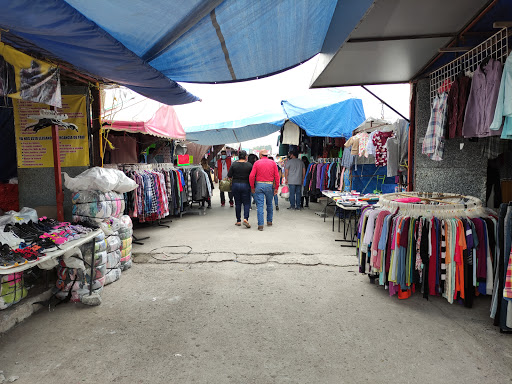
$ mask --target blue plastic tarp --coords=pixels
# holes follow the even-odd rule
[[[302,109],[287,101],[283,101],[282,104],[285,111],[289,115],[289,119],[300,127],[305,130],[307,135],[313,137],[343,137],[348,138],[352,135],[352,131],[365,120],[365,117],[362,100],[353,98],[307,112],[298,114]]]
[[[9,34],[17,36],[86,72],[125,86],[140,94],[169,105],[185,104],[198,100],[198,98],[148,64],[97,25],[62,0],[0,0],[0,26],[9,32],[1,34],[3,40],[16,46],[14,42],[9,41]],[[133,28],[133,33],[137,34],[145,28]]]
[[[109,33],[132,51],[145,59],[155,68],[176,81],[191,82],[228,82],[266,76],[300,64],[320,52],[338,0],[226,0],[222,1],[202,0],[185,0],[173,1],[159,0],[148,2],[137,0],[65,0],[70,4]],[[165,49],[151,53],[153,47],[167,40],[170,45]],[[196,21],[191,17],[202,13],[203,17]],[[187,30],[187,19],[191,27]],[[215,7],[215,14],[209,13]]]
[[[279,130],[287,119],[291,120],[304,129],[309,136],[332,137],[350,137],[353,130],[364,121],[365,117],[361,99],[351,98],[350,94],[338,89],[323,89],[319,90],[310,90],[306,93],[281,102],[281,109],[242,119],[219,123],[184,128],[188,139],[202,145],[211,145],[241,142],[266,136]]]
[[[190,127],[185,127],[186,136],[187,140],[191,141],[198,144],[207,145],[214,145],[230,143],[242,142],[266,136],[280,130],[284,124],[286,117],[285,113],[276,112],[257,115],[242,119],[226,122]]]
[[[242,81],[272,75],[303,63],[321,51],[338,0],[154,0],[147,2],[136,0],[0,0],[0,27],[9,31],[2,34],[3,41],[16,47],[30,48],[28,53],[47,54],[70,63],[81,71],[125,86],[143,95],[166,104],[181,104],[197,101],[194,97],[174,81],[209,83]],[[359,7],[349,1],[347,11]]]

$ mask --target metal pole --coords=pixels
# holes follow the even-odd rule
[[[361,85],[361,87],[373,96],[378,99],[378,100],[389,108],[397,114],[408,122],[409,122],[409,119],[404,116],[399,112],[375,94],[363,85]]]
[[[407,180],[407,191],[412,192],[414,189],[414,160],[415,138],[415,123],[417,87],[417,83],[411,83],[410,115],[409,133],[408,144],[408,157]]]

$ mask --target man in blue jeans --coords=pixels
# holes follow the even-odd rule
[[[254,164],[249,178],[252,192],[255,193],[255,197],[257,206],[258,230],[262,231],[264,227],[264,204],[266,199],[267,215],[267,226],[272,226],[273,214],[273,196],[276,195],[279,187],[279,176],[276,163],[273,161],[268,159],[268,151],[263,149],[260,153],[260,160],[256,161]]]
[[[304,162],[298,158],[298,153],[295,151],[289,153],[289,158],[286,163],[285,168],[285,178],[289,188],[289,195],[290,206],[288,209],[296,210],[300,210],[302,191],[302,187],[306,171],[305,168]]]

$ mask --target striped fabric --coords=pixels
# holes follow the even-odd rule
[[[441,220],[441,265],[440,267],[441,269],[440,280],[441,278],[440,285],[443,292],[445,287],[446,273],[446,241],[445,222]]]
[[[428,156],[431,160],[440,161],[442,160],[444,152],[444,128],[446,117],[447,93],[444,93],[435,97],[432,108],[431,115],[426,134],[422,146],[422,153]]]
[[[503,297],[508,300],[512,301],[512,251],[509,257],[508,267],[506,273],[505,282],[504,286]]]

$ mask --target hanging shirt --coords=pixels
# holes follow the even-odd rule
[[[471,87],[471,78],[464,75],[458,75],[456,78],[448,94],[447,105],[447,114],[448,124],[447,131],[444,138],[449,138],[462,137],[462,130],[465,113]]]
[[[351,149],[350,153],[353,155],[358,155],[359,151],[359,141],[360,139],[358,135],[354,136],[353,136],[344,144],[345,148],[351,148]]]
[[[491,58],[486,65],[477,67],[473,75],[470,94],[466,108],[462,132],[464,137],[484,137],[501,135],[501,131],[489,130],[494,117],[499,93],[502,74],[502,63]]]
[[[373,141],[373,138],[377,132],[378,131],[374,131],[370,133],[370,134],[366,148],[366,154],[369,155],[375,155],[376,153],[376,148]]]
[[[365,132],[362,132],[358,134],[355,136],[359,136],[359,140],[358,155],[359,157],[364,156],[365,156],[367,159],[368,155],[366,152],[366,147],[368,143],[369,137],[370,136],[369,134]]]
[[[390,137],[387,141],[384,147],[387,151],[387,177],[393,177],[398,175],[399,157],[399,146],[398,141],[395,137]]]
[[[442,160],[444,152],[444,142],[443,133],[446,115],[445,113],[447,97],[446,92],[440,95],[437,95],[434,99],[427,131],[422,146],[422,153],[427,155],[431,160],[440,161]]]
[[[506,139],[512,139],[512,59],[510,55],[506,61],[503,69],[499,91],[493,120],[489,129],[499,132],[502,128],[502,133],[501,138]],[[503,123],[503,117],[505,118]],[[503,124],[503,130],[502,127],[502,122]]]
[[[387,150],[385,145],[388,140],[393,134],[391,131],[387,132],[383,132],[379,131],[374,133],[373,139],[373,143],[375,147],[375,166],[387,166]]]
[[[299,145],[300,133],[300,129],[298,125],[293,122],[288,120],[283,127],[282,144],[297,145]]]

